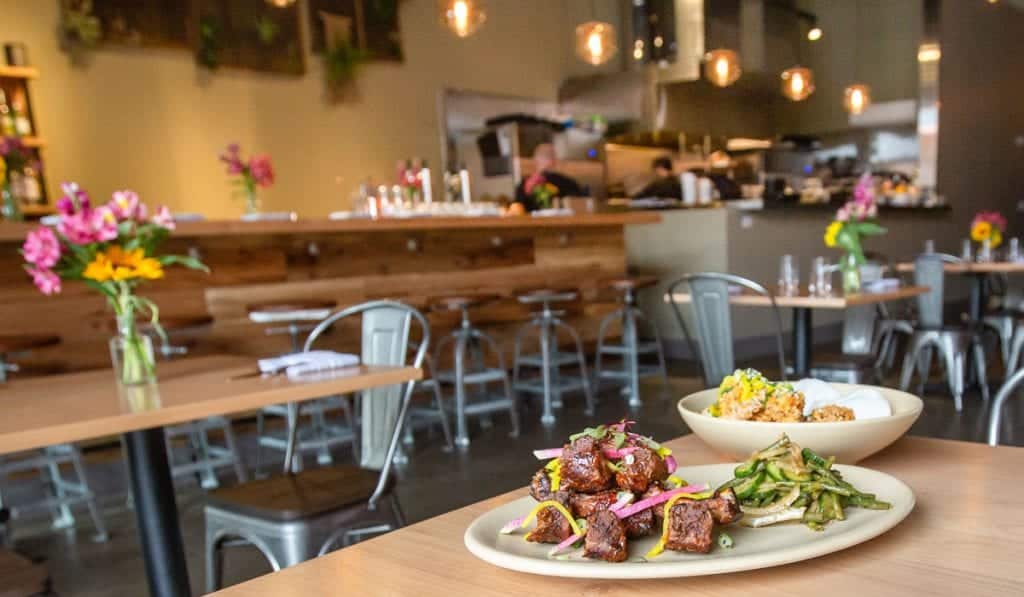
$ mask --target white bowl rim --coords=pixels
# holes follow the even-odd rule
[[[896,413],[886,417],[879,417],[849,421],[810,421],[788,422],[760,421],[729,419],[711,416],[699,411],[688,408],[687,404],[705,396],[710,392],[717,392],[717,388],[711,388],[692,393],[681,398],[676,405],[682,416],[695,416],[727,425],[791,426],[796,425],[813,425],[817,428],[826,427],[840,427],[882,425],[895,419],[910,417],[917,418],[923,410],[924,403],[922,399],[914,394],[896,389],[873,385],[857,384],[830,383],[830,385],[860,389],[869,389],[882,390],[881,394],[885,397],[886,393],[897,393],[911,399],[910,402],[913,406],[908,412]]]

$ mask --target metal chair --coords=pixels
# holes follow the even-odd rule
[[[1020,368],[1007,378],[997,393],[993,402],[988,427],[987,441],[990,446],[997,446],[998,444],[1003,405],[1024,381],[1024,368]]]
[[[782,319],[773,294],[756,282],[739,276],[723,273],[707,272],[687,275],[669,285],[667,292],[673,307],[673,311],[691,350],[699,356],[706,387],[717,387],[725,376],[732,374],[736,368],[733,345],[729,286],[737,286],[769,298],[776,325],[776,341],[781,378],[786,380],[786,371]],[[678,288],[683,286],[689,287],[693,312],[699,343],[699,350],[695,345],[682,314],[681,304],[674,299]]]
[[[510,417],[513,437],[519,435],[519,422],[518,405],[509,378],[501,348],[492,338],[473,325],[469,316],[469,310],[497,299],[495,296],[458,297],[454,296],[440,299],[432,306],[436,311],[460,312],[460,324],[455,330],[438,341],[435,351],[435,362],[441,362],[444,349],[448,344],[452,345],[453,367],[449,370],[436,371],[436,379],[439,384],[452,386],[454,393],[454,406],[456,426],[455,445],[466,448],[470,442],[468,431],[468,416],[487,416],[492,412],[507,411]],[[496,367],[486,366],[485,349],[489,349],[496,361]],[[479,390],[472,399],[467,391],[467,384],[475,384]],[[502,386],[497,394],[488,393],[487,384],[498,384]],[[471,362],[467,364],[467,356]]]
[[[594,402],[588,378],[585,358],[581,339],[577,332],[560,318],[563,312],[551,310],[551,304],[568,302],[577,299],[577,291],[534,290],[516,297],[520,303],[528,306],[541,305],[541,311],[534,313],[534,317],[517,331],[514,347],[513,382],[514,390],[541,395],[543,402],[542,425],[551,425],[555,423],[553,408],[562,408],[562,394],[581,388],[585,399],[585,414],[591,416],[594,412]],[[522,337],[532,329],[538,329],[540,354],[521,355]],[[559,329],[566,331],[572,338],[575,346],[575,354],[560,352],[557,336]],[[539,369],[541,379],[521,379],[521,373],[524,366]],[[563,375],[560,370],[568,366],[577,366],[580,371],[579,377]]]
[[[660,338],[656,329],[649,321],[645,313],[636,306],[636,292],[655,285],[660,281],[654,276],[629,277],[608,281],[608,286],[622,293],[622,307],[606,316],[600,323],[594,369],[593,393],[599,395],[601,380],[605,378],[623,381],[622,393],[628,396],[628,404],[632,409],[642,406],[638,381],[643,377],[660,374],[664,387],[668,387],[667,369]],[[606,339],[608,328],[617,321],[621,323],[622,342],[618,344],[609,344]],[[609,370],[603,367],[602,358],[606,355],[621,358],[622,366],[621,370]],[[640,320],[647,323],[653,339],[646,341],[640,340],[637,325]],[[656,365],[640,364],[640,356],[654,354],[658,360]]]
[[[49,510],[52,520],[52,529],[72,528],[75,524],[75,517],[70,507],[84,503],[95,527],[94,541],[105,542],[109,537],[104,520],[98,507],[82,462],[80,449],[73,444],[61,444],[40,449],[0,456],[0,510],[6,510],[11,520],[30,515],[37,510]],[[58,336],[35,335],[0,335],[0,384],[6,382],[8,372],[18,370],[18,366],[10,362],[10,356],[58,344],[60,340]],[[4,503],[3,488],[9,476],[16,474],[37,472],[44,485],[51,494],[48,498],[24,504]],[[61,470],[61,465],[70,465],[75,474],[74,478],[67,478]]]
[[[253,545],[262,553],[275,571],[325,553],[338,545],[347,545],[364,537],[404,526],[404,518],[390,479],[391,466],[398,447],[414,383],[365,390],[361,394],[360,406],[359,465],[341,465],[296,472],[299,403],[288,404],[288,443],[283,474],[211,492],[205,509],[206,525],[206,586],[208,593],[217,590],[221,584],[223,547],[239,545]],[[402,303],[381,300],[346,308],[328,317],[312,331],[303,348],[308,351],[325,331],[341,319],[362,315],[362,364],[399,366],[407,364],[409,337],[413,321],[421,328],[421,338],[411,366],[421,367],[430,342],[429,324],[420,312]],[[391,512],[381,511],[385,499]]]
[[[222,468],[232,468],[239,483],[247,481],[248,477],[229,418],[222,416],[216,416],[164,428],[173,478],[197,475],[201,488],[209,490],[219,486],[217,471]],[[214,320],[208,316],[182,318],[163,318],[160,323],[166,333],[158,336],[154,330],[146,330],[151,335],[157,335],[158,351],[163,358],[168,359],[188,355],[189,347],[183,344],[173,344],[174,337],[184,333],[208,327]],[[184,460],[175,458],[174,440],[178,438],[185,438],[186,452]],[[223,436],[224,445],[218,445],[211,441],[210,432],[218,432]]]
[[[915,258],[914,279],[916,285],[929,287],[930,291],[917,297],[918,319],[905,356],[901,375],[900,388],[905,391],[909,389],[914,372],[918,370],[922,387],[930,372],[933,351],[938,351],[945,366],[948,384],[953,397],[956,411],[961,412],[966,375],[966,364],[968,352],[972,353],[977,377],[983,397],[987,402],[989,394],[986,378],[986,361],[980,329],[969,324],[965,327],[945,326],[943,316],[945,263],[962,263],[961,259],[952,255],[937,253],[924,253]]]
[[[301,453],[316,452],[318,464],[327,465],[333,462],[330,450],[336,446],[351,444],[354,440],[353,421],[350,400],[346,397],[330,397],[304,405],[303,411],[309,422],[300,429],[298,449]],[[335,301],[309,300],[249,305],[247,309],[249,319],[254,323],[271,325],[265,330],[267,335],[289,335],[292,353],[302,351],[301,333],[312,331],[317,324],[329,316],[336,305]],[[267,418],[287,419],[288,410],[286,405],[272,405],[261,409],[257,414],[257,447],[254,467],[258,477],[263,472],[263,449],[285,453],[287,446],[286,432],[267,432]],[[329,412],[341,412],[344,422],[328,421]]]

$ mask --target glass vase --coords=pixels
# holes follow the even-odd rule
[[[261,203],[257,192],[254,187],[251,189],[247,189],[245,193],[245,214],[252,216],[260,213]]]
[[[5,181],[2,187],[2,205],[0,205],[0,212],[5,220],[12,221],[22,221],[24,217],[20,209],[19,200],[13,191],[9,176]]]
[[[136,386],[149,384],[156,381],[156,372],[154,350],[151,338],[143,334],[139,334],[135,326],[131,325],[128,330],[122,330],[121,334],[110,339],[109,344],[113,368],[115,376],[119,383],[125,386]]]
[[[860,293],[862,287],[861,274],[859,261],[853,253],[847,253],[843,258],[840,267],[842,275],[843,292],[847,295]]]

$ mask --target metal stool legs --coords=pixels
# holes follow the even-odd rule
[[[628,394],[628,406],[635,409],[641,406],[639,383],[640,378],[649,375],[658,374],[662,379],[664,388],[668,387],[667,369],[659,335],[653,326],[649,326],[653,337],[652,341],[644,343],[639,340],[638,321],[648,322],[643,312],[634,306],[631,292],[624,299],[625,305],[604,318],[599,327],[597,352],[595,359],[594,392],[598,393],[601,381],[605,378],[626,380],[623,392]],[[620,319],[622,328],[622,345],[608,345],[606,341],[606,333],[610,323]],[[613,355],[621,357],[623,368],[618,371],[603,369],[603,355]],[[656,366],[642,366],[639,362],[641,355],[655,353],[658,361]]]

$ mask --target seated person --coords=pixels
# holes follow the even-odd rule
[[[551,144],[545,143],[537,146],[534,152],[534,159],[536,170],[533,174],[521,181],[516,190],[516,200],[522,204],[528,212],[554,207],[553,200],[557,197],[577,197],[586,195],[586,191],[574,179],[554,171],[557,164],[554,148]]]
[[[681,184],[678,176],[674,174],[672,161],[669,157],[663,156],[655,159],[652,164],[653,171],[655,178],[633,197],[637,198],[648,198],[653,197],[682,199],[682,193]]]

